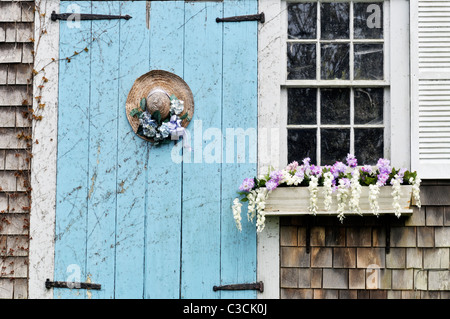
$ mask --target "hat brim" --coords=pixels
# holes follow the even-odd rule
[[[139,119],[130,115],[130,112],[134,109],[139,107],[142,98],[146,98],[153,89],[159,88],[167,92],[169,96],[175,95],[180,100],[184,101],[184,109],[180,116],[186,113],[189,115],[181,122],[182,127],[187,127],[194,114],[194,101],[192,92],[186,82],[180,77],[167,71],[161,70],[152,70],[136,79],[128,95],[126,103],[126,112],[127,118],[134,132],[140,137],[148,141],[152,141],[153,140],[137,133],[139,126]]]

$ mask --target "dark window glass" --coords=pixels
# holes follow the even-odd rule
[[[345,44],[321,44],[321,78],[324,80],[331,80],[336,79],[349,80],[349,44],[343,43]]]
[[[312,163],[317,163],[316,153],[317,135],[317,129],[288,129],[288,161],[289,163],[295,160],[299,162],[305,158],[310,157]]]
[[[327,40],[340,39],[349,39],[349,21],[350,3],[321,3],[321,39]]]
[[[316,39],[317,8],[317,3],[289,3],[288,6],[288,39]]]
[[[337,161],[341,161],[345,162],[346,157],[350,150],[350,129],[321,129],[321,165],[332,165]]]
[[[288,124],[317,124],[317,113],[316,109],[317,107],[316,103],[317,99],[317,89],[309,88],[289,88],[288,91]]]
[[[360,128],[354,130],[355,140],[355,155],[358,159],[360,165],[373,165],[377,163],[378,159],[383,157],[384,151],[384,135],[383,128]]]
[[[287,70],[288,74],[287,77],[289,80],[298,79],[316,79],[316,44],[310,44],[288,43],[287,48]]]
[[[354,124],[383,124],[384,88],[355,88],[354,101]]]
[[[383,80],[384,76],[384,71],[383,44],[354,44],[354,76],[355,80]]]
[[[334,88],[330,89],[320,89],[321,95],[321,124],[350,124],[350,89],[340,88]]]

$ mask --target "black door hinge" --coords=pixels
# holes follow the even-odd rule
[[[262,281],[255,283],[235,284],[226,285],[218,286],[213,286],[213,290],[215,291],[222,290],[257,290],[261,292],[265,291],[264,290],[264,286]]]
[[[233,22],[252,21],[258,21],[262,23],[266,22],[265,21],[265,16],[263,11],[262,13],[251,15],[246,15],[238,16],[223,18],[216,18],[216,22]]]
[[[80,289],[86,289],[101,290],[101,286],[102,285],[93,283],[77,282],[72,282],[54,281],[50,281],[48,278],[45,283],[45,287],[48,289],[52,288],[59,288]]]
[[[61,20],[69,20],[67,19],[72,18],[75,20],[105,20],[120,19],[130,20],[132,17],[128,15],[123,16],[121,15],[111,15],[91,14],[69,13],[65,13],[57,14],[54,10],[51,15],[51,19],[52,21]]]

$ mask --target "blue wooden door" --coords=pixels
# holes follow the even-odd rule
[[[60,54],[55,267],[55,280],[99,283],[103,287],[100,291],[54,288],[54,298],[255,298],[256,291],[213,291],[213,285],[252,282],[256,281],[256,229],[245,222],[241,234],[236,230],[230,206],[242,178],[256,173],[255,154],[248,154],[245,161],[237,160],[238,154],[232,153],[233,160],[226,161],[227,128],[257,129],[257,22],[217,23],[215,18],[257,13],[257,0],[226,0],[222,2],[145,1],[61,1],[60,12],[71,12],[131,15],[131,20],[60,21]],[[152,69],[161,69],[180,75],[192,89],[195,102],[194,116],[189,127],[192,151],[175,149],[173,144],[154,147],[134,134],[126,118],[125,101],[135,79]],[[173,159],[182,152],[184,161]]]

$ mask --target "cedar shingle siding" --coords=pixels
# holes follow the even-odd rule
[[[423,205],[419,211],[416,207],[411,217],[404,216],[399,219],[390,215],[390,252],[386,253],[386,224],[384,219],[369,216],[361,217],[357,216],[347,217],[342,225],[336,217],[316,217],[313,221],[310,240],[311,246],[310,254],[306,254],[306,225],[304,216],[284,217],[280,219],[280,234],[281,298],[304,298],[308,299],[319,298],[361,298],[426,299],[430,298],[450,299],[450,185],[435,185],[442,182],[425,181],[421,193]],[[438,186],[441,197],[437,198],[435,190]]]
[[[0,0],[0,213],[0,298],[14,299],[27,298],[28,256],[29,233],[28,229],[30,200],[24,182],[29,172],[29,149],[25,140],[18,138],[18,134],[23,133],[27,135],[31,134],[30,122],[22,115],[28,109],[23,100],[32,101],[31,93],[32,87],[31,79],[33,58],[32,52],[33,48],[32,40],[33,36],[34,5],[32,1],[10,1]]]

